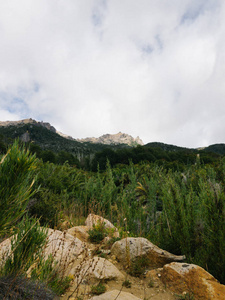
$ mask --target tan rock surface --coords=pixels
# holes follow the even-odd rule
[[[79,239],[83,242],[87,242],[88,240],[89,235],[88,232],[89,228],[86,226],[74,226],[76,227],[69,228],[67,231],[67,233],[73,236],[73,237],[77,237]]]
[[[161,249],[146,239],[141,237],[137,238],[128,237],[128,238],[123,239],[114,243],[111,249],[111,253],[116,256],[117,259],[122,262],[125,267],[134,259],[142,256],[147,258],[150,267],[161,267],[164,265],[173,261],[183,261],[185,258],[185,256],[177,256],[170,253],[166,251]]]
[[[59,262],[63,266],[68,265],[75,261],[78,257],[80,255],[86,251],[86,245],[77,238],[76,238],[69,234],[65,232],[62,232],[58,230],[54,230],[49,228],[48,231],[48,239],[47,244],[44,250],[44,254],[46,258],[47,258],[49,254],[52,254],[55,260]]]
[[[140,300],[142,299],[135,296],[130,293],[117,290],[113,290],[108,292],[107,292],[101,295],[90,298],[90,300],[115,300],[113,299],[122,300]]]
[[[86,245],[77,238],[65,232],[62,232],[58,230],[54,230],[49,228],[47,231],[48,236],[47,237],[47,241],[46,245],[43,250],[44,257],[47,259],[50,254],[53,256],[54,260],[59,263],[60,268],[64,268],[75,262],[80,255],[87,252]],[[4,263],[4,258],[11,253],[11,238],[4,240],[0,245],[0,261]],[[76,262],[79,263],[79,261]]]
[[[195,300],[201,300],[205,299],[210,300],[214,299],[215,300],[220,300],[225,299],[225,285],[220,284],[212,275],[207,272],[202,268],[196,265],[192,264],[176,263],[174,262],[164,266],[162,272],[162,280],[170,290],[176,293],[181,294],[186,293],[193,294]]]
[[[85,222],[85,225],[90,229],[92,229],[94,225],[98,225],[100,223],[105,225],[103,226],[107,229],[111,229],[113,233],[112,236],[115,237],[119,237],[119,233],[117,228],[109,221],[100,216],[93,214],[89,214]]]
[[[80,283],[83,279],[94,280],[111,280],[115,279],[122,280],[124,279],[124,275],[118,270],[116,266],[114,266],[111,262],[104,258],[98,257],[94,257],[94,258],[86,260],[75,268],[74,273],[75,278],[76,277],[75,282]]]

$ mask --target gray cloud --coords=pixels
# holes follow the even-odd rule
[[[126,132],[135,136],[139,135],[145,142],[158,141],[189,147],[196,147],[224,141],[225,107],[224,103],[225,89],[223,82],[225,63],[225,44],[224,40],[225,28],[225,3],[221,0],[185,0],[181,1],[131,0],[75,0],[57,0],[53,2],[49,0],[10,0],[0,2],[0,120],[14,120],[31,117],[40,120],[48,121],[59,130],[76,138],[100,135],[106,133]]]

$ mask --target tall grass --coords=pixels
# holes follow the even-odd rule
[[[35,156],[30,154],[23,146],[20,146],[17,140],[8,150],[6,154],[1,157],[0,166],[0,236],[7,234],[12,227],[22,217],[25,212],[29,199],[35,192],[33,189],[33,185],[35,180],[35,175],[37,164],[37,160]]]

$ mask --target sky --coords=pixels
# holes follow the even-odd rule
[[[159,142],[194,148],[219,143],[225,143],[225,0],[63,0],[0,0],[0,121],[25,119],[29,118],[50,123],[58,130],[75,138],[98,137],[107,133],[115,134],[120,131],[142,139],[144,143]]]

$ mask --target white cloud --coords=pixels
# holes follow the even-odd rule
[[[32,0],[9,0],[0,2],[0,120],[27,118],[31,117],[49,122],[59,130],[75,137],[97,136],[106,133],[126,132],[135,136],[139,135],[145,142],[158,141],[191,147],[195,147],[224,141],[225,113],[224,99],[225,91],[223,82],[225,61],[225,44],[224,40],[225,22],[225,3],[221,0],[185,0],[181,1],[133,0],[75,0]]]

